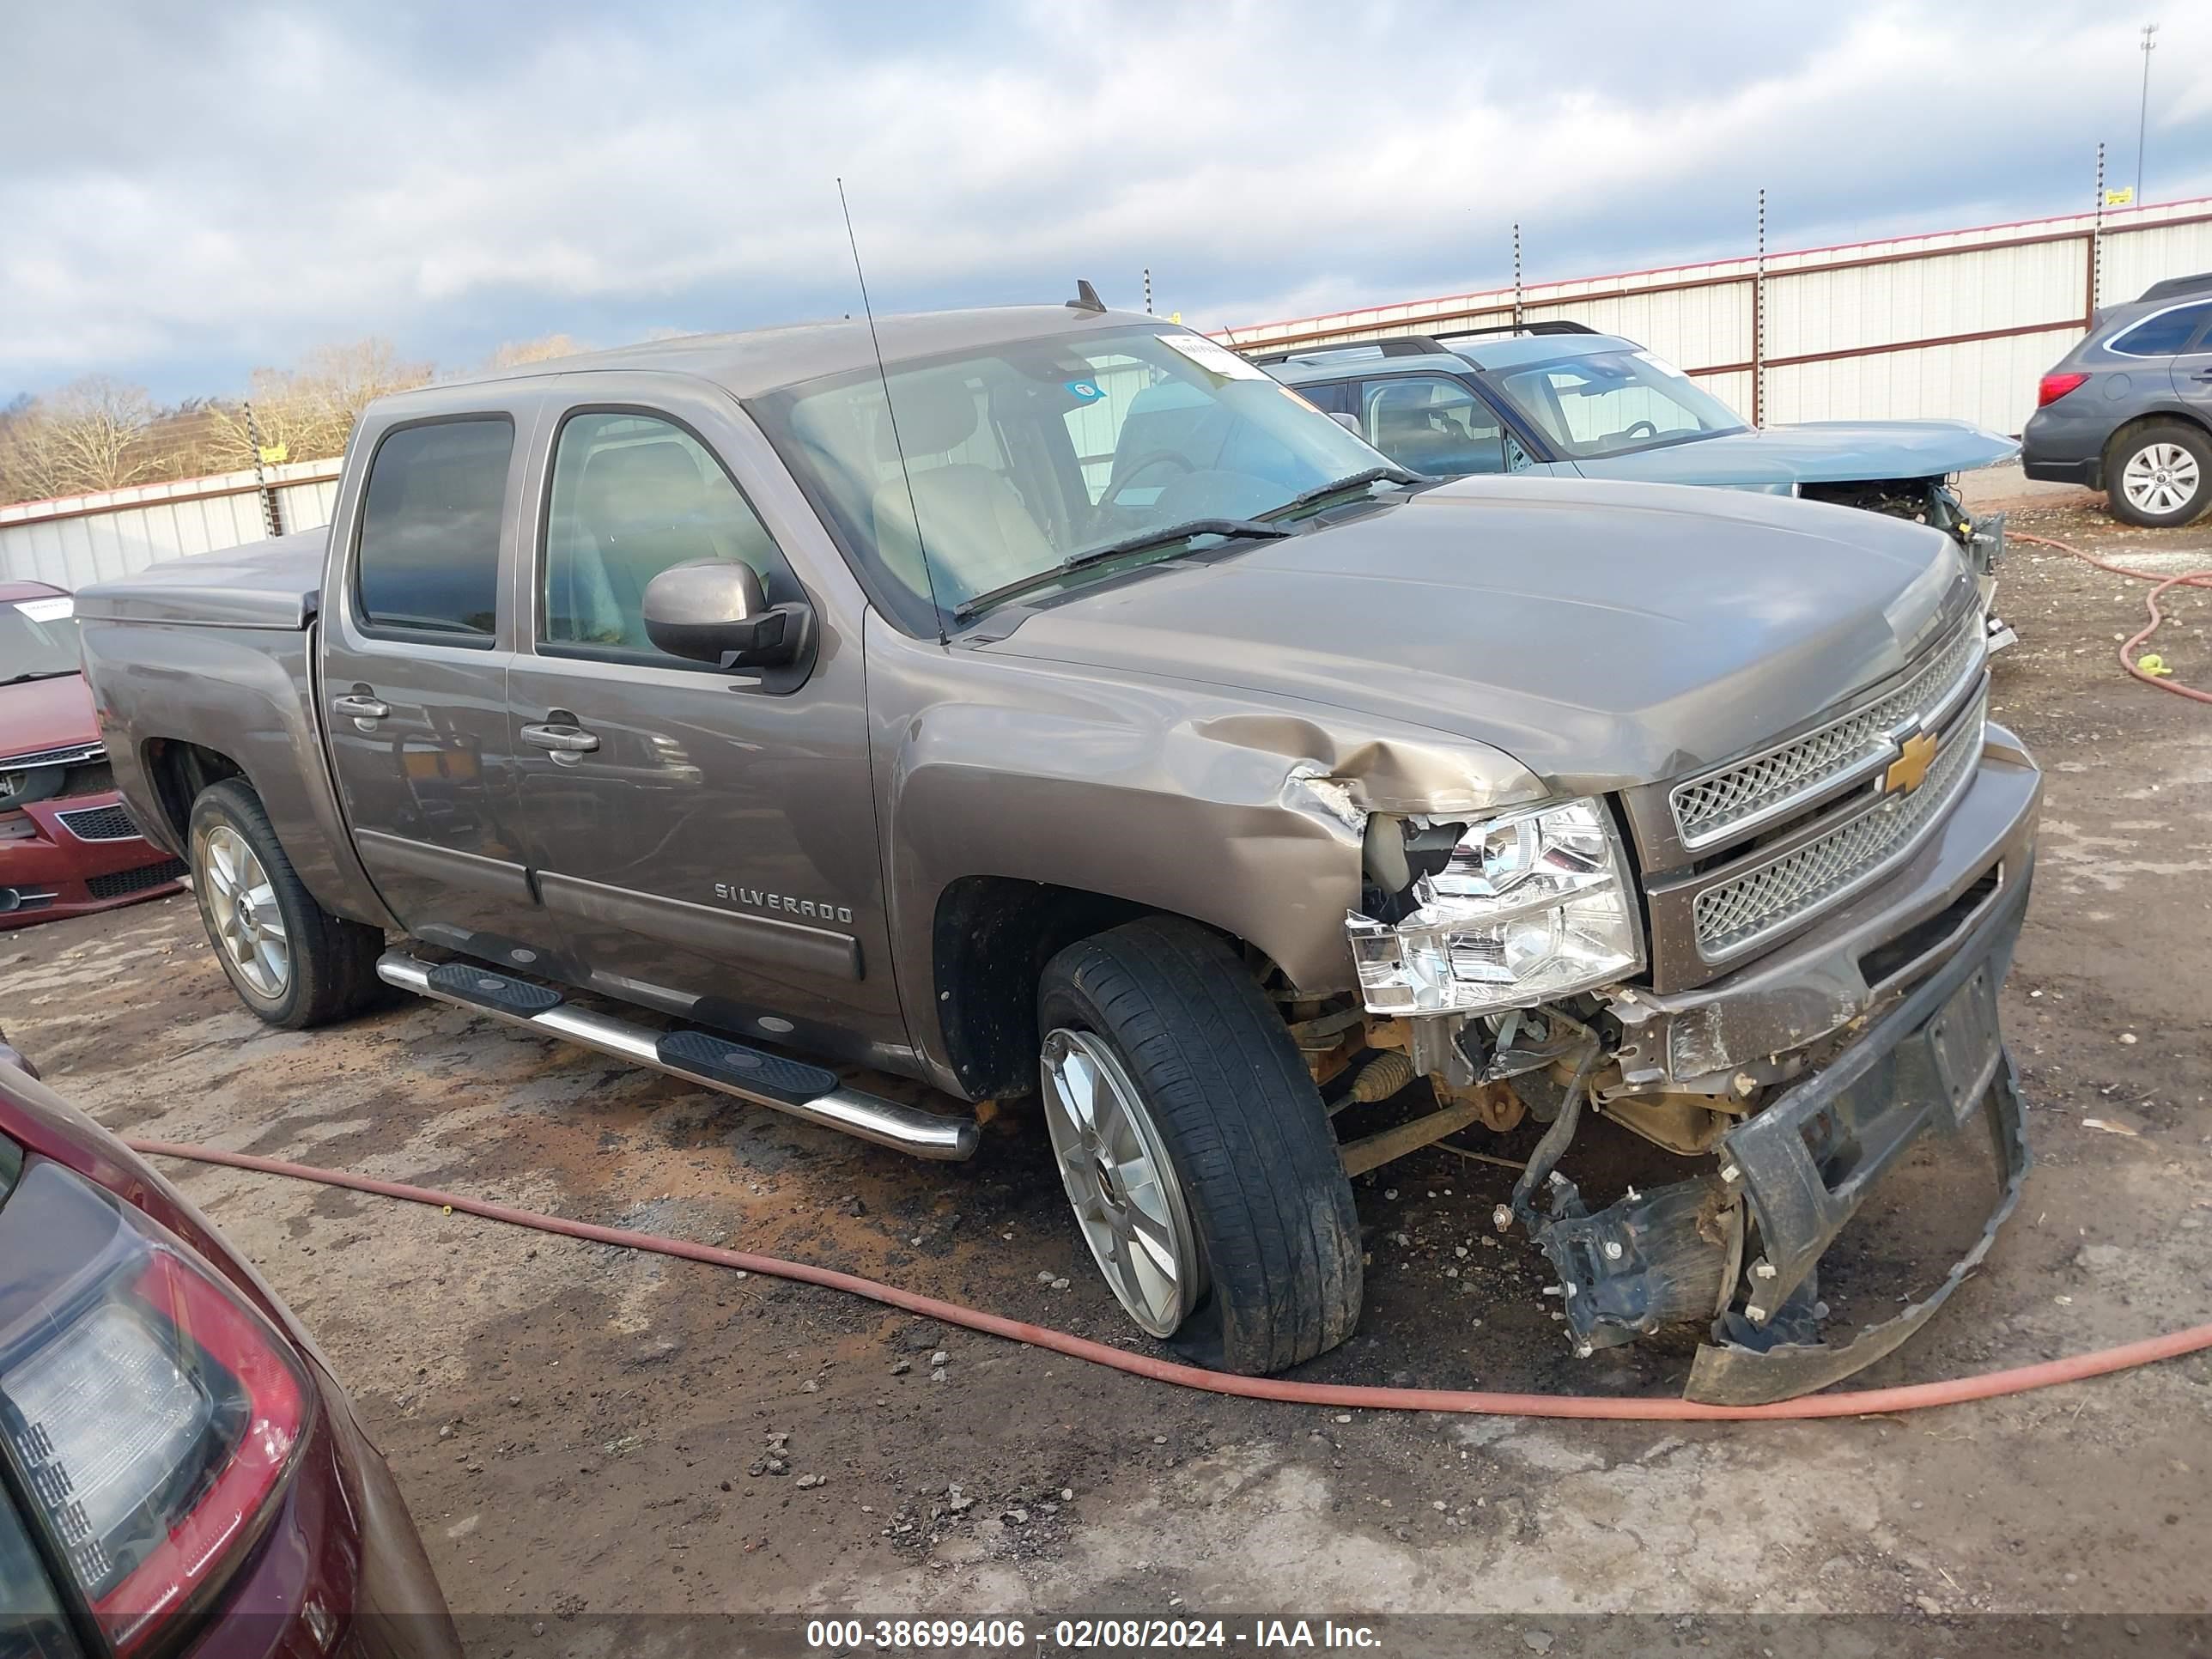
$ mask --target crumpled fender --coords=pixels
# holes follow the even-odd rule
[[[943,1063],[938,1019],[917,1006],[933,983],[932,933],[939,900],[951,882],[973,875],[1016,878],[1101,893],[1194,919],[1231,933],[1266,954],[1300,990],[1316,994],[1350,988],[1353,973],[1343,921],[1358,901],[1362,831],[1370,811],[1456,815],[1544,798],[1544,781],[1503,752],[1449,734],[1317,706],[1258,704],[1216,686],[1123,677],[1110,671],[1002,657],[981,661],[906,640],[871,637],[869,669],[875,769],[894,957],[913,1034],[927,1058]]]

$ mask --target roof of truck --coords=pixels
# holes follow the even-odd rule
[[[647,372],[686,374],[717,384],[741,398],[842,373],[876,367],[876,350],[866,320],[848,318],[793,324],[744,331],[675,337],[532,363],[438,385],[441,392],[456,385],[536,379],[577,373]],[[881,316],[873,325],[887,364],[1007,343],[1135,324],[1187,333],[1180,325],[1143,313],[1098,311],[1062,304],[979,308]]]

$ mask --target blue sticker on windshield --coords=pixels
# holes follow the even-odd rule
[[[1064,390],[1081,402],[1086,404],[1097,401],[1103,396],[1103,392],[1091,381],[1085,380],[1078,380],[1064,383]]]

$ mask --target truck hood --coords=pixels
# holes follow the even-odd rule
[[[1577,460],[1574,465],[1585,477],[1750,489],[1784,494],[1790,485],[1936,477],[1987,466],[2013,459],[2019,452],[2018,442],[1965,422],[1932,420],[1856,422],[1814,422],[1726,434],[1605,459]]]
[[[978,650],[1238,689],[1263,698],[1332,706],[1446,732],[1500,749],[1560,788],[1584,793],[1656,781],[1742,752],[1895,670],[1976,605],[1972,582],[1950,538],[1931,529],[1869,513],[1757,495],[1696,494],[1659,486],[1522,477],[1462,480],[1278,541],[1243,544],[1083,589],[1022,616],[987,618],[1012,631]]]
[[[68,675],[0,686],[0,759],[96,742],[98,735],[92,696],[82,674]]]

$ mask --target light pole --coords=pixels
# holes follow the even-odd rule
[[[2142,203],[2142,173],[2144,143],[2147,122],[2148,83],[2152,53],[2155,49],[2159,23],[2153,21],[2144,25],[2142,29],[2140,48],[2143,56],[2142,90],[2139,113],[2137,167],[2134,202],[2139,207]]]

